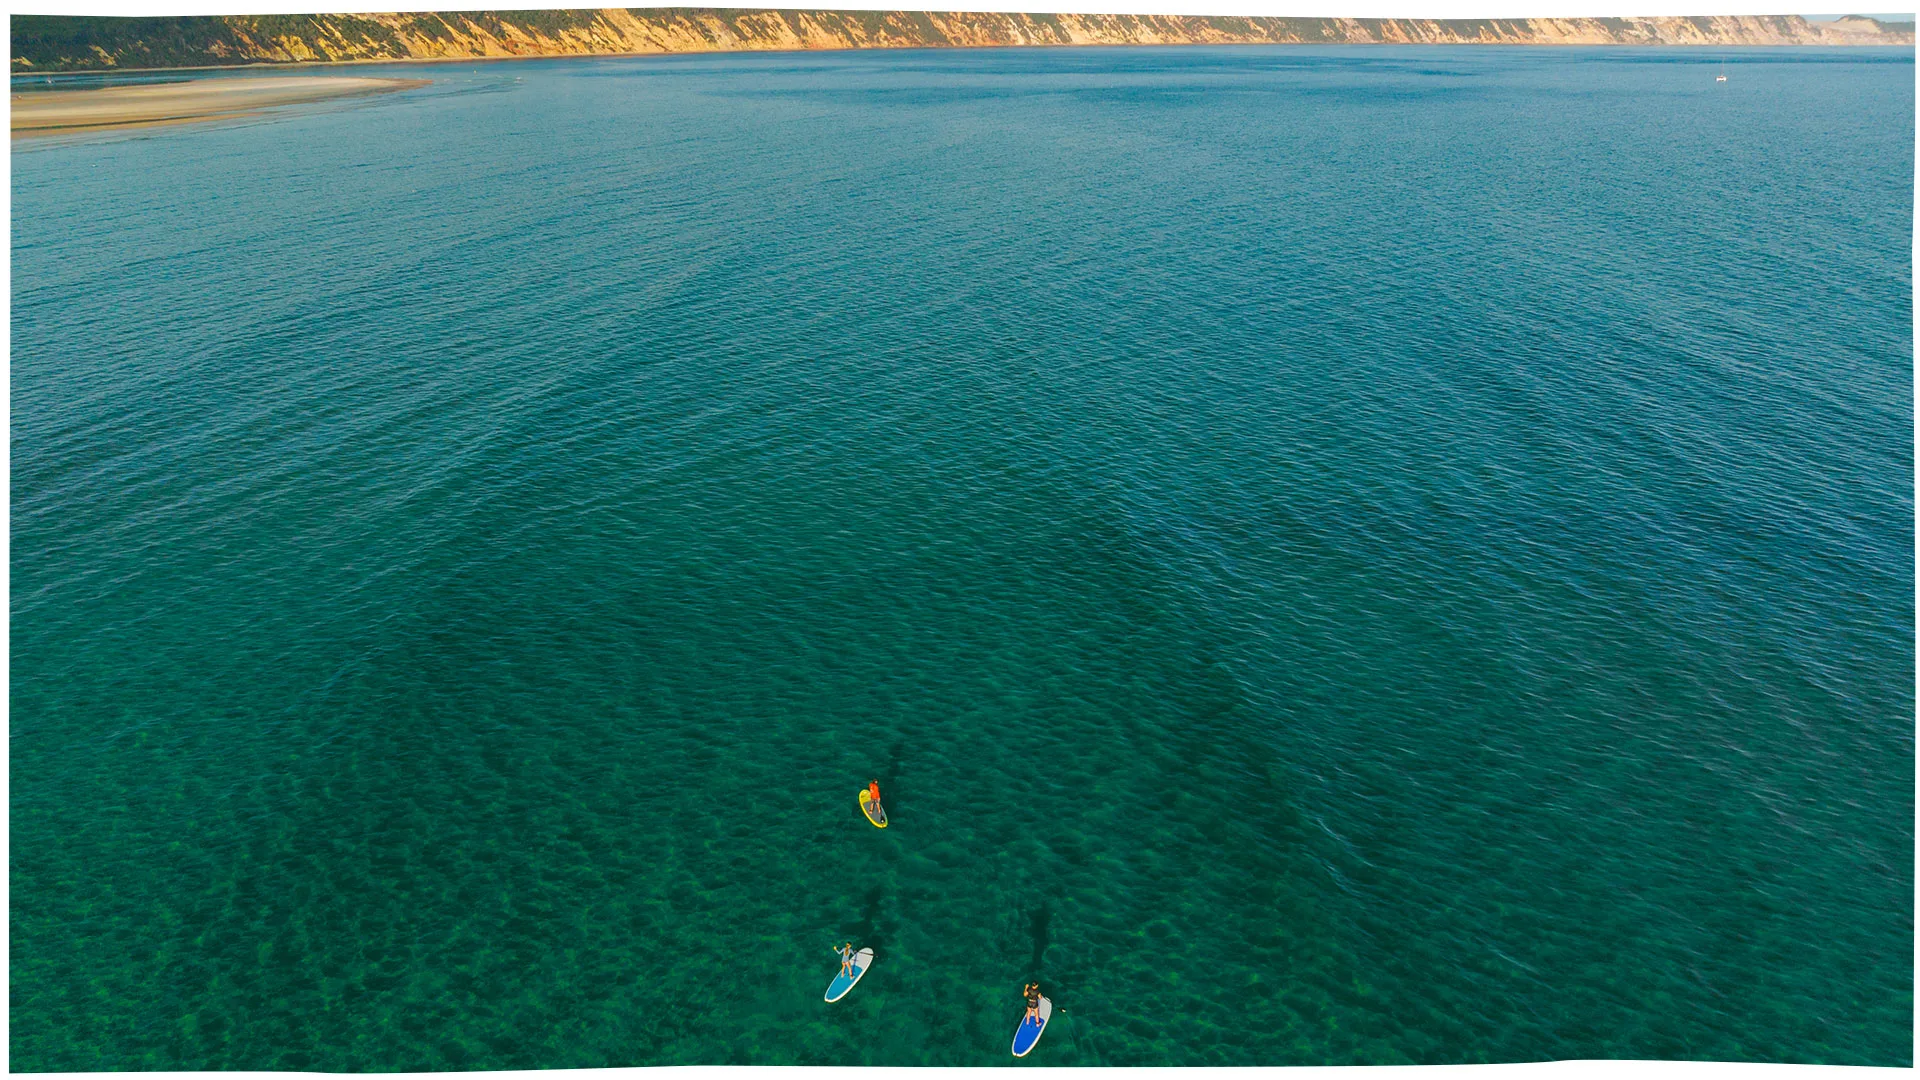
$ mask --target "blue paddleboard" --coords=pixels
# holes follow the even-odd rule
[[[1037,1006],[1037,1019],[1030,1018],[1023,1012],[1021,1022],[1015,1033],[1012,1045],[1012,1054],[1016,1057],[1024,1057],[1038,1042],[1046,1027],[1051,1015],[1051,1000],[1042,995]]]
[[[850,973],[836,973],[826,992],[824,1000],[829,1003],[835,1002],[844,997],[863,976],[870,967],[875,954],[871,948],[862,948],[854,957]]]

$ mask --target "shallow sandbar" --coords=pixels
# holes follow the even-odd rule
[[[65,133],[239,117],[267,108],[346,96],[396,91],[426,85],[428,80],[352,77],[296,76],[251,78],[237,77],[200,79],[176,83],[80,90],[15,93],[11,95],[11,129],[14,136]]]

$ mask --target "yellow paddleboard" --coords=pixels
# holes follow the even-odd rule
[[[868,791],[862,788],[859,795],[859,803],[864,814],[871,823],[880,828],[887,828],[887,819],[884,809],[878,801],[872,800]]]

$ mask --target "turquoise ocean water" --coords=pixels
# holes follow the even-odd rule
[[[1913,51],[1212,48],[754,55],[348,69],[433,78],[430,88],[217,125],[16,145],[12,163],[11,1060],[17,1070],[526,1068],[681,1063],[1006,1064],[1023,981],[1037,977],[1062,1011],[1027,1065],[1423,1063],[1586,1057],[1911,1062],[1914,779]],[[852,996],[826,1007],[834,944],[849,938],[880,955]],[[854,796],[877,777],[894,824],[864,824]]]

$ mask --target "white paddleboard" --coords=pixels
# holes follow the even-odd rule
[[[1012,1046],[1013,1057],[1024,1057],[1038,1042],[1046,1027],[1052,1011],[1050,998],[1041,996],[1037,1008],[1037,1022],[1026,1015],[1023,1010],[1021,1021],[1016,1031]]]
[[[859,950],[853,959],[851,973],[836,973],[826,992],[824,1000],[829,1003],[836,1002],[846,995],[862,978],[873,962],[874,952],[870,947]]]

